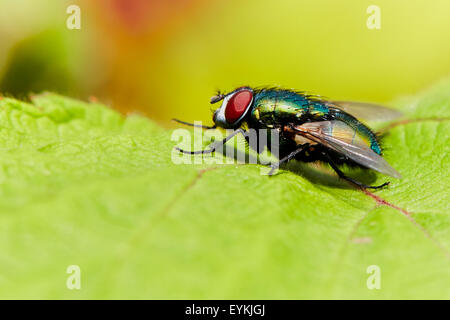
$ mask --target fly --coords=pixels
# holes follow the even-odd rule
[[[293,159],[305,162],[321,161],[329,164],[339,177],[360,187],[378,189],[387,186],[389,181],[377,186],[370,186],[353,179],[342,172],[339,166],[345,164],[371,169],[396,178],[401,178],[400,174],[386,162],[382,155],[381,145],[377,136],[372,130],[358,119],[371,120],[389,120],[402,116],[399,112],[379,105],[356,102],[326,100],[318,96],[306,94],[302,92],[278,88],[262,88],[240,87],[229,93],[225,94],[219,93],[211,98],[210,103],[214,104],[222,101],[221,105],[214,113],[213,118],[214,126],[200,126],[205,129],[213,129],[219,127],[229,129],[235,129],[233,133],[217,144],[212,144],[206,150],[189,151],[176,148],[181,152],[189,154],[202,154],[214,152],[218,146],[224,144],[237,134],[243,134],[246,138],[246,128],[253,129],[276,129],[280,137],[280,158],[278,162],[271,165],[270,175],[283,164]],[[183,124],[194,126],[194,124],[174,119]]]

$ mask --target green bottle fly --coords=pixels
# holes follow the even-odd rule
[[[364,188],[380,188],[386,186],[388,182],[378,186],[368,186],[347,176],[339,169],[339,165],[346,164],[371,169],[396,178],[401,178],[400,174],[387,163],[382,156],[382,149],[377,136],[368,126],[361,122],[358,118],[369,120],[384,120],[396,118],[402,114],[398,112],[378,105],[356,102],[334,101],[326,100],[321,97],[291,90],[276,88],[262,88],[240,87],[227,94],[218,94],[210,99],[212,104],[222,101],[221,106],[214,112],[213,119],[215,125],[211,127],[203,127],[208,129],[218,127],[235,129],[234,133],[223,140],[223,144],[233,136],[239,133],[246,135],[246,131],[250,129],[260,129],[277,130],[280,138],[280,161],[272,166],[271,174],[282,164],[294,159],[305,162],[321,161],[328,163],[341,178]],[[192,154],[215,152],[215,147],[199,151],[189,151],[178,149],[182,152]],[[189,124],[185,122],[177,120],[182,123]]]

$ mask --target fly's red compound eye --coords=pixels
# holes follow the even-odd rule
[[[226,105],[225,114],[226,121],[231,124],[236,122],[246,111],[250,105],[253,99],[253,95],[252,91],[248,90],[241,90],[233,95],[229,100]]]

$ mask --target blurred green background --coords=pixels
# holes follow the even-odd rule
[[[0,93],[25,99],[31,93],[49,90],[83,99],[98,99],[125,113],[140,112],[166,126],[170,126],[169,118],[175,117],[191,120],[211,121],[209,99],[216,89],[229,90],[241,85],[279,85],[310,91],[334,98],[381,102],[387,102],[400,95],[413,93],[450,74],[450,2],[446,0],[345,0],[341,1],[329,0],[172,0],[168,1],[122,0],[73,1],[51,0],[0,0]],[[67,8],[71,3],[81,7],[81,30],[70,30],[66,28]],[[369,30],[366,25],[368,6],[374,4],[381,8],[381,30]]]

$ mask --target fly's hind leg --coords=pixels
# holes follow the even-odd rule
[[[386,182],[380,185],[376,186],[370,186],[362,183],[356,180],[345,175],[337,166],[330,156],[325,152],[321,153],[323,154],[332,168],[336,173],[339,177],[355,185],[365,189],[380,189],[388,185],[389,185],[390,182]]]

